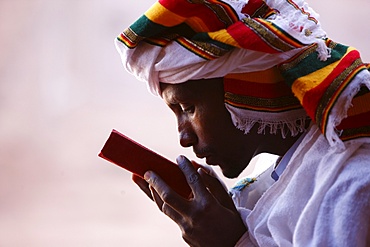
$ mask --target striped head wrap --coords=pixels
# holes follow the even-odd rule
[[[370,79],[369,66],[361,61],[359,52],[353,48],[336,43],[328,39],[318,20],[318,14],[302,0],[159,0],[135,22],[118,36],[115,42],[125,68],[139,79],[146,82],[150,91],[156,95],[160,95],[160,82],[177,84],[191,80],[224,77],[225,104],[231,115],[235,125],[247,133],[258,122],[262,133],[268,125],[272,134],[280,130],[284,137],[289,133],[294,136],[303,130],[305,119],[309,116],[318,126],[332,145],[342,145],[342,141],[362,137],[370,137]]]

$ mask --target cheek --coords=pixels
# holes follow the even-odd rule
[[[234,125],[232,122],[231,117],[229,113],[224,107],[221,111],[216,114],[214,114],[212,119],[209,121],[209,125],[212,126],[213,131],[219,134],[223,134],[227,135],[225,137],[229,135],[234,135],[237,131],[238,130]]]
[[[236,134],[239,130],[234,126],[228,113],[229,112],[221,111],[214,114],[202,114],[201,117],[194,119],[194,125],[193,125],[196,130],[198,137],[209,145],[215,146],[219,146],[230,145],[230,142],[232,142]]]

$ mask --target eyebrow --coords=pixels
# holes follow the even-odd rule
[[[177,104],[175,97],[174,97],[172,93],[169,97],[168,94],[167,95],[166,93],[162,95],[162,97],[166,104],[170,105],[174,105]]]
[[[166,94],[165,93],[163,98],[166,102],[166,103],[174,105],[176,104],[189,102],[190,101],[194,98],[192,94],[187,92],[182,91],[182,93],[181,94],[174,92],[176,93],[171,93],[170,95]]]

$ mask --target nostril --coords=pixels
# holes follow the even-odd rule
[[[195,134],[188,131],[182,131],[180,132],[179,133],[179,137],[180,145],[184,147],[189,147],[193,146],[196,142],[196,136]]]
[[[179,137],[180,145],[183,147],[190,147],[191,145],[189,135],[185,133],[180,133]]]

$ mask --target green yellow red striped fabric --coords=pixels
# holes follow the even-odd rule
[[[224,77],[225,99],[226,103],[235,107],[246,109],[253,111],[273,112],[278,113],[302,108],[302,106],[297,98],[293,95],[289,86],[285,84],[284,79],[280,74],[276,66],[268,70],[241,74],[230,74]]]
[[[286,83],[291,86],[293,92],[300,101],[308,114],[316,123],[324,134],[326,134],[330,114],[333,112],[333,108],[340,99],[343,92],[360,72],[369,69],[368,65],[364,64],[361,60],[359,52],[352,47],[345,46],[334,42],[328,39],[327,46],[331,48],[331,56],[327,61],[317,62],[315,50],[316,45],[313,45],[303,50],[285,63],[280,66],[281,71]],[[360,137],[370,136],[370,93],[365,85],[359,88],[359,92],[355,95],[346,117],[336,128],[339,135],[342,140],[348,140]]]
[[[221,56],[234,47],[238,47],[246,49],[271,53],[277,53],[301,47],[303,47],[303,44],[271,22],[265,19],[277,12],[271,8],[263,0],[257,0],[249,1],[242,10],[244,15],[251,17],[240,20],[238,15],[232,7],[223,1],[215,0],[206,1],[202,0],[160,0],[153,5],[149,10],[127,29],[118,36],[118,40],[130,48],[135,48],[138,43],[143,40],[159,46],[164,46],[173,39],[194,53],[206,59],[214,59]]]
[[[342,141],[351,140],[360,137],[370,137],[370,84],[369,65],[363,63],[357,50],[352,47],[339,44],[323,36],[316,15],[299,5],[297,1],[302,4],[303,0],[250,0],[238,11],[230,3],[238,1],[204,0],[159,0],[134,23],[117,37],[118,42],[132,50],[144,42],[157,47],[164,47],[175,42],[189,52],[207,61],[216,60],[235,49],[242,49],[269,54],[280,54],[292,51],[297,51],[294,55],[277,66],[246,73],[232,73],[224,75],[225,95],[225,103],[239,113],[244,111],[245,117],[271,113],[274,117],[281,113],[285,117],[290,112],[298,112],[303,109],[308,116],[316,123],[330,142],[334,138],[333,131]],[[305,18],[296,20],[281,10],[273,7],[275,3],[292,9]],[[276,123],[268,117],[249,121],[259,122],[268,121]],[[302,119],[302,113],[296,117]],[[285,121],[278,118],[277,122]],[[316,25],[320,31],[315,30]]]

